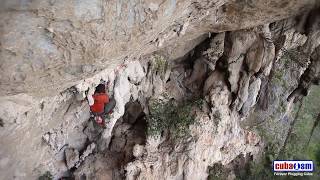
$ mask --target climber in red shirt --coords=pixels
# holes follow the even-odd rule
[[[90,108],[91,111],[94,116],[96,122],[103,127],[105,127],[105,115],[106,117],[109,112],[105,112],[105,108],[106,106],[109,102],[109,97],[106,92],[104,84],[99,84],[96,88],[94,95],[92,96],[94,100],[94,103]]]
[[[105,85],[103,84],[99,84],[96,88],[94,95],[93,94],[94,103],[90,108],[91,112],[99,114],[103,114],[104,113],[104,109],[106,104],[109,103],[109,97],[106,93],[105,89]]]

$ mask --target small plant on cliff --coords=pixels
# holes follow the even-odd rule
[[[153,57],[152,66],[153,64],[153,68],[163,79],[164,77],[164,76],[168,68],[168,64],[169,65],[167,60],[162,56],[158,55],[154,55]]]
[[[194,123],[195,115],[193,108],[199,105],[199,100],[193,101],[188,101],[184,103],[179,104],[175,104],[174,100],[168,99],[151,99],[149,102],[149,109],[150,113],[148,119],[148,134],[152,136],[153,135],[157,135],[161,134],[165,130],[169,130],[169,132],[173,134],[174,137],[183,137],[187,135],[189,130],[189,126]]]
[[[48,171],[47,171],[39,177],[38,180],[52,180],[53,178],[52,174]]]
[[[285,67],[288,68],[293,64],[295,63],[300,66],[303,67],[307,67],[309,60],[309,56],[302,51],[297,48],[292,49],[288,49],[282,48],[283,52],[284,52],[282,57],[281,58],[284,62]]]
[[[227,177],[230,173],[231,170],[230,170],[226,168],[220,163],[217,163],[212,166],[208,167],[208,173],[209,175],[207,179],[210,180],[223,180],[227,179]]]

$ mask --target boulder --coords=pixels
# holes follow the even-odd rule
[[[243,105],[241,112],[243,115],[247,115],[249,111],[256,103],[257,99],[260,89],[261,83],[261,79],[259,78],[257,78],[253,80],[253,82],[249,85],[248,94],[249,94],[248,98]]]
[[[203,92],[204,95],[208,94],[213,87],[218,86],[225,85],[224,73],[221,72],[217,70],[216,70],[210,75],[209,76],[206,80],[204,85]]]
[[[133,156],[137,158],[138,158],[142,156],[145,150],[143,145],[136,144],[133,148]]]
[[[202,85],[205,79],[207,71],[207,65],[205,62],[204,58],[198,58],[194,63],[194,64],[191,76],[186,79],[185,82],[186,86],[190,88],[193,92],[197,91]]]
[[[239,88],[236,99],[235,100],[232,105],[233,109],[237,111],[240,111],[244,103],[245,102],[247,101],[249,94],[248,92],[250,79],[249,75],[245,72],[243,72],[240,81]]]
[[[263,61],[264,53],[265,55],[264,48],[263,39],[262,41],[259,37],[253,44],[248,51],[246,55],[246,61],[245,59],[246,64],[248,67],[249,72],[252,74],[257,73],[260,69],[262,65]]]

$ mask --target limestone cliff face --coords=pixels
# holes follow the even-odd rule
[[[271,133],[279,151],[284,144],[293,119],[291,112],[294,103],[307,94],[310,86],[320,82],[320,37],[318,0],[297,1],[229,1],[225,0],[209,1],[202,0],[186,1],[179,0],[111,1],[96,0],[52,1],[15,1],[3,0],[0,10],[1,55],[0,68],[0,173],[3,179],[35,179],[48,170],[56,180],[64,176],[79,179],[207,179],[210,166],[218,163],[228,165],[241,156],[253,160],[259,159],[267,140],[262,138],[254,127],[264,123],[262,130]],[[108,82],[108,92],[117,102],[105,129],[98,128],[90,119],[89,107],[95,87],[102,82]],[[191,121],[153,122],[155,109],[150,102],[172,102],[171,110],[195,99],[200,99],[202,103],[190,104]],[[182,129],[185,134],[177,139],[174,131]],[[235,179],[235,171],[226,178]],[[150,133],[152,129],[159,130],[155,135]],[[174,116],[181,117],[177,111]]]
[[[1,7],[1,95],[12,95],[20,93],[32,93],[36,95],[45,96],[58,93],[75,84],[80,80],[93,75],[108,67],[113,67],[123,61],[138,58],[142,55],[164,48],[173,60],[190,50],[190,42],[202,35],[207,33],[241,29],[272,22],[303,12],[315,6],[319,1],[313,0],[278,1],[274,0],[266,1],[233,1],[221,0],[211,1],[195,0],[191,1],[177,0],[158,1],[154,0],[132,1],[75,0],[71,1],[45,0],[34,1],[2,0]],[[184,51],[172,51],[173,47],[189,44]]]

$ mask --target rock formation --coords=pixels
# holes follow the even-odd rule
[[[58,0],[34,1],[3,0],[0,9],[0,58],[0,174],[3,179],[35,179],[48,171],[56,179],[62,178],[91,179],[208,179],[210,168],[218,164],[223,167],[230,167],[238,161],[257,161],[270,141],[277,145],[277,150],[284,146],[288,131],[294,119],[292,115],[293,105],[308,93],[311,86],[320,82],[320,57],[319,0],[298,1],[280,0],[237,1],[221,0],[210,1],[202,0],[185,1],[181,0],[166,0],[161,2],[153,0],[135,1],[124,1],[84,0],[62,1]],[[99,128],[90,118],[89,105],[93,104],[92,96],[98,83],[106,83],[109,95],[117,101],[105,129]],[[266,130],[274,139],[268,140],[261,136]],[[234,179],[237,172],[233,171],[225,178]],[[255,127],[264,124],[259,131]]]

